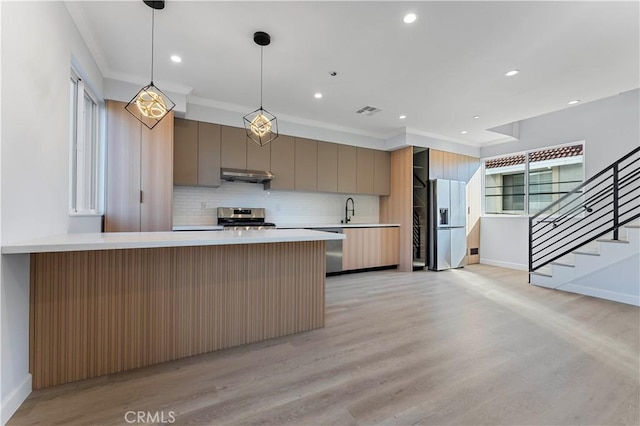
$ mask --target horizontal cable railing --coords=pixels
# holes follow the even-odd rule
[[[592,241],[605,236],[618,240],[620,227],[640,217],[640,147],[635,149],[546,207],[530,218],[529,229],[529,271],[532,272],[566,255]]]

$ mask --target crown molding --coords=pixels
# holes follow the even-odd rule
[[[63,3],[67,10],[71,18],[88,48],[91,55],[94,59],[103,77],[109,74],[110,70],[105,59],[103,51],[100,46],[96,41],[83,9],[81,2],[64,0]]]

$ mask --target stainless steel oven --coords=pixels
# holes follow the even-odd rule
[[[275,229],[276,225],[265,221],[265,208],[229,207],[218,207],[217,211],[218,221],[218,225],[222,225],[224,230],[256,230]]]

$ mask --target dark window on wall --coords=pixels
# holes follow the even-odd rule
[[[502,175],[502,187],[503,191],[502,200],[502,208],[506,211],[523,212],[525,202],[524,173],[517,173],[519,174]]]

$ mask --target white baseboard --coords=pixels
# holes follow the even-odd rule
[[[596,288],[583,286],[571,283],[567,283],[556,287],[556,289],[571,292],[613,301],[632,305],[636,306],[640,306],[640,299],[638,296],[614,292]]]
[[[0,425],[5,425],[26,399],[32,391],[32,378],[31,374],[27,374],[27,375],[21,384],[11,391],[11,392],[2,402],[0,408]]]
[[[480,257],[480,263],[487,265],[500,267],[524,271],[528,271],[528,265],[519,264],[515,263],[487,259]]]

